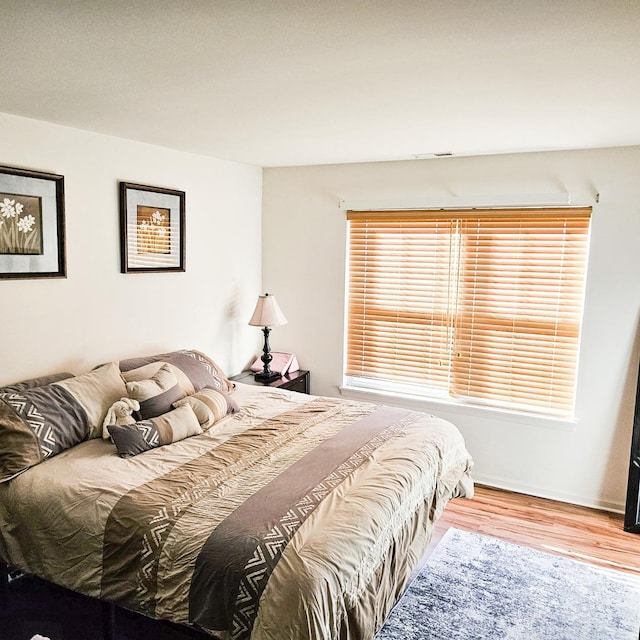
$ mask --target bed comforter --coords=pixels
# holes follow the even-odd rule
[[[471,460],[457,429],[444,420],[426,414],[366,403],[288,393],[276,389],[239,385],[233,396],[242,409],[200,435],[126,459],[119,458],[112,443],[97,439],[84,442],[0,485],[0,555],[6,562],[55,583],[151,616],[197,627],[215,638],[265,640],[371,639],[393,605],[430,539],[433,524],[452,497],[472,495]]]

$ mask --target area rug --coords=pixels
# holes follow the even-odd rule
[[[442,539],[376,636],[378,640],[639,640],[640,626],[640,578],[501,541],[497,539],[450,528]]]

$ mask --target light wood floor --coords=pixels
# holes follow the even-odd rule
[[[624,532],[622,515],[572,505],[476,485],[475,497],[471,500],[465,499],[455,499],[448,504],[442,517],[437,523],[431,544],[432,549],[449,527],[485,534],[511,542],[602,566],[635,574],[640,576],[640,535]]]

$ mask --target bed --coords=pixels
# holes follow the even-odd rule
[[[455,426],[432,415],[380,405],[231,383],[203,353],[185,351],[120,362],[115,370],[130,381],[169,363],[182,398],[195,398],[215,387],[229,402],[211,426],[185,438],[183,428],[167,427],[165,417],[138,416],[133,429],[155,430],[151,443],[112,440],[101,437],[105,410],[122,391],[92,380],[89,394],[74,377],[33,381],[0,389],[0,467],[13,457],[16,415],[36,433],[26,418],[30,403],[40,403],[39,460],[18,473],[5,469],[5,482],[0,483],[0,558],[7,564],[70,589],[157,618],[193,627],[212,637],[231,640],[296,640],[371,639],[380,627],[428,545],[433,525],[451,498],[472,495],[471,459]],[[64,432],[73,411],[67,408],[57,422],[48,416],[43,388],[58,404],[84,405],[85,423],[73,429],[77,443]],[[179,406],[166,383],[154,397],[142,396],[139,405],[156,413],[163,400]],[[64,437],[72,444],[45,456],[42,424],[49,427],[49,450]],[[128,458],[118,455],[121,447],[143,446]],[[105,396],[99,407],[90,406],[98,389]],[[121,433],[132,433],[128,424]]]

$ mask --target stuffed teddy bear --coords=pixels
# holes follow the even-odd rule
[[[136,421],[132,413],[139,410],[140,406],[138,401],[127,397],[124,397],[114,403],[107,412],[106,416],[103,422],[103,438],[108,439],[110,435],[107,428],[108,425],[121,425],[134,424]]]

